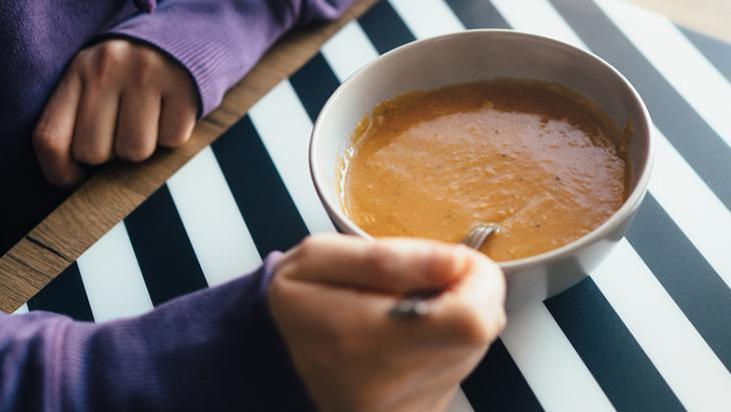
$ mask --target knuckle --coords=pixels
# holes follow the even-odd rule
[[[282,294],[282,285],[286,278],[289,278],[300,271],[301,264],[294,255],[286,255],[276,264],[274,271],[274,277],[272,281],[273,286],[276,282],[277,289],[275,292],[280,295]]]
[[[284,256],[278,265],[277,269],[283,277],[298,277],[303,274],[309,273],[313,265],[316,262],[322,259],[323,252],[327,253],[327,250],[323,250],[324,244],[323,239],[323,235],[317,235],[313,236],[307,236],[288,252]]]
[[[91,58],[92,54],[93,54],[91,50],[87,48],[83,49],[81,49],[76,55],[73,61],[72,60],[72,65],[76,65],[86,63],[88,63]]]
[[[91,165],[100,165],[104,163],[110,159],[110,155],[103,150],[99,148],[93,147],[88,147],[79,145],[75,145],[72,149],[74,158],[79,162]]]
[[[74,64],[73,69],[78,74],[80,79],[85,82],[92,80],[96,77],[96,66],[92,57],[88,57],[83,59],[80,59]]]
[[[374,241],[367,250],[364,257],[364,264],[369,268],[370,268],[374,276],[383,276],[388,273],[393,261],[393,257],[387,247]]]
[[[507,291],[507,282],[505,274],[503,271],[497,264],[493,263],[494,267],[494,272],[493,272],[497,278],[498,288],[501,295],[503,295],[503,299]]]
[[[88,74],[91,64],[93,60],[92,53],[89,49],[84,49],[79,51],[69,67],[69,69],[77,72],[81,74]]]
[[[469,345],[483,346],[488,344],[494,340],[502,329],[497,323],[487,323],[475,310],[467,309],[459,318],[455,325],[458,334],[463,342]]]
[[[296,250],[296,253],[298,260],[306,261],[320,253],[320,242],[318,238],[313,236],[308,236],[300,243]]]
[[[117,42],[113,41],[101,43],[95,53],[95,61],[93,66],[94,74],[97,77],[101,79],[106,79],[114,74],[123,60],[124,56],[124,47]]]
[[[126,141],[125,143],[118,145],[116,152],[119,157],[124,160],[134,162],[140,162],[145,160],[151,156],[155,148],[142,142],[135,142]]]
[[[494,333],[496,336],[503,332],[507,325],[507,316],[505,312],[501,307],[497,313],[494,322]]]
[[[426,281],[432,284],[439,285],[443,284],[453,278],[458,269],[459,259],[455,257],[462,252],[458,245],[456,248],[451,247],[448,249],[434,246],[432,250],[424,259],[426,269],[422,272]]]
[[[148,85],[156,80],[159,66],[153,51],[149,50],[139,51],[136,61],[137,60],[135,67],[135,76],[133,80],[140,85]]]
[[[136,53],[138,62],[141,67],[151,68],[155,68],[159,67],[162,61],[160,57],[159,52],[148,47],[138,47]]]
[[[187,142],[189,135],[183,134],[185,133],[167,133],[161,134],[160,139],[160,145],[165,147],[172,148],[177,148],[181,146]]]
[[[491,290],[492,295],[496,302],[500,302],[500,306],[502,309],[502,304],[505,302],[507,290],[507,284],[505,276],[502,270],[495,263],[491,271],[487,272],[490,276],[489,283],[489,287]]]
[[[34,133],[32,137],[34,145],[37,149],[49,154],[59,154],[66,150],[64,141],[59,134],[51,130],[44,128],[38,128]]]

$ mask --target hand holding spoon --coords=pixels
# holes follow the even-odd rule
[[[394,305],[389,312],[389,316],[393,318],[417,318],[427,315],[431,310],[431,306],[428,301],[428,295],[413,295],[402,298]],[[474,249],[479,250],[489,236],[499,229],[498,223],[490,223],[484,224],[482,223],[475,226],[461,242],[463,244]]]

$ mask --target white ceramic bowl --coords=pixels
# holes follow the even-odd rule
[[[344,82],[331,96],[320,113],[313,129],[310,147],[310,168],[315,187],[324,206],[337,227],[347,233],[368,237],[366,233],[352,222],[343,211],[339,201],[337,171],[340,159],[359,120],[379,102],[408,91],[430,89],[445,85],[506,77],[545,80],[560,83],[594,101],[621,127],[629,120],[633,126],[629,143],[629,158],[632,174],[629,196],[621,207],[608,220],[588,234],[562,247],[535,256],[499,263],[508,280],[508,308],[516,308],[528,302],[538,301],[554,295],[576,284],[597,266],[624,235],[647,190],[652,160],[653,146],[650,131],[650,117],[645,105],[636,90],[617,70],[598,57],[567,44],[549,38],[508,30],[472,30],[413,42],[386,53],[360,70]]]

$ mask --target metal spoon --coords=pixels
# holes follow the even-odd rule
[[[431,312],[431,306],[427,300],[430,296],[428,295],[413,295],[402,298],[393,305],[389,312],[389,316],[396,319],[411,318],[416,318],[424,316]],[[474,227],[461,242],[463,244],[478,251],[490,235],[499,230],[499,225],[495,223],[481,224]]]
[[[479,250],[481,247],[491,234],[500,229],[498,223],[488,223],[486,224],[479,224],[472,229],[467,236],[463,239],[461,243],[469,247],[474,249]]]

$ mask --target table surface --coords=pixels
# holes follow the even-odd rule
[[[11,312],[26,301],[83,253],[90,246],[164,183],[170,176],[201,150],[217,138],[248,110],[260,97],[306,62],[338,29],[367,10],[377,0],[359,0],[340,20],[323,26],[290,34],[277,43],[252,71],[227,93],[220,107],[199,122],[189,143],[180,150],[160,152],[142,165],[113,164],[96,174],[0,259],[0,310]],[[634,2],[659,12],[692,29],[731,42],[731,0],[634,0]]]
[[[264,56],[256,67],[227,93],[220,107],[198,122],[189,142],[180,150],[159,152],[141,165],[113,164],[103,169],[86,182],[50,215],[0,258],[0,310],[10,312],[26,301],[76,259],[84,251],[163,184],[171,175],[231,126],[265,93],[292,73],[318,51],[322,44],[346,23],[362,13],[377,0],[359,0],[342,18],[332,23],[308,30],[301,30],[285,36]]]
[[[557,296],[510,313],[508,327],[461,389],[453,410],[492,409],[531,410],[711,410],[731,406],[731,259],[728,235],[731,231],[731,115],[731,47],[677,26],[658,15],[616,0],[390,0],[381,2],[361,1],[345,18],[328,26],[292,35],[282,41],[249,76],[227,94],[224,105],[198,124],[192,142],[181,150],[162,152],[138,168],[116,163],[95,176],[0,261],[0,305],[9,312],[33,296],[20,310],[52,310],[83,320],[101,321],[142,313],[177,295],[225,281],[255,266],[270,249],[286,249],[308,233],[334,230],[315,195],[307,171],[306,148],[311,123],[328,95],[357,67],[390,49],[411,40],[474,27],[512,28],[548,35],[591,50],[612,63],[633,82],[649,106],[655,126],[656,163],[648,194],[632,227],[603,264],[578,285]],[[651,2],[672,14],[694,2]],[[725,7],[719,2],[715,13],[722,14]]]

